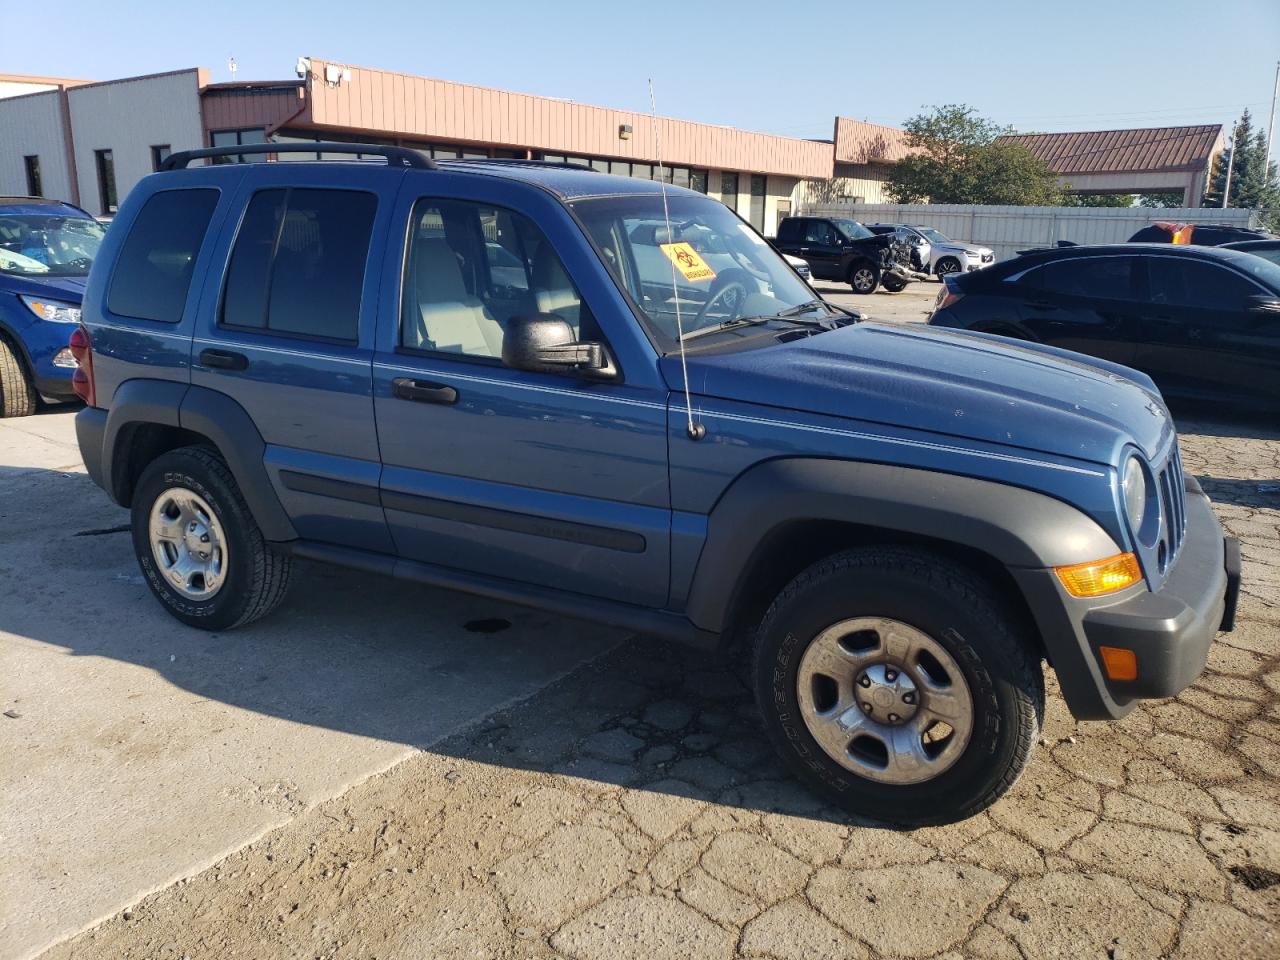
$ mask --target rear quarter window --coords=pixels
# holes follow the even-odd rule
[[[131,226],[113,270],[107,302],[107,311],[118,316],[170,323],[181,321],[196,261],[218,200],[219,190],[208,188],[160,191],[148,199]]]

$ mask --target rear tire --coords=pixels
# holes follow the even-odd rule
[[[848,281],[854,293],[861,294],[870,294],[874,292],[880,280],[880,269],[867,261],[853,264],[850,269]]]
[[[941,557],[913,549],[888,547],[851,549],[818,562],[792,581],[774,600],[756,634],[753,672],[757,698],[767,733],[782,758],[802,781],[846,810],[884,821],[914,826],[967,819],[991,804],[1015,783],[1030,758],[1043,716],[1043,678],[1033,640],[982,581]]]
[[[0,418],[24,417],[35,414],[38,404],[38,398],[35,390],[27,375],[22,363],[11,344],[0,337]]]
[[[266,616],[283,600],[291,577],[292,558],[276,552],[264,539],[226,463],[213,451],[204,447],[185,447],[162,454],[143,469],[132,498],[132,539],[139,565],[152,591],[172,616],[189,626],[212,631],[235,628]],[[200,542],[214,547],[213,562],[204,557]]]

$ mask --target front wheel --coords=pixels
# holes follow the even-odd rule
[[[0,417],[6,418],[31,416],[37,411],[37,395],[14,348],[4,339],[0,337]]]
[[[906,288],[908,281],[901,277],[890,274],[885,274],[881,281],[882,285],[888,292],[895,293],[900,292]]]
[[[944,257],[939,260],[935,267],[935,273],[940,279],[947,275],[961,272],[961,266],[959,261],[953,257]]]
[[[854,293],[863,294],[870,294],[874,292],[880,280],[880,270],[875,266],[866,262],[856,264],[850,269],[849,282]]]
[[[757,698],[768,735],[783,758],[800,779],[850,812],[901,824],[920,825],[966,819],[990,805],[1013,785],[1029,760],[1043,714],[1043,680],[1031,637],[982,582],[938,555],[902,548],[861,548],[840,553],[815,564],[790,583],[774,601],[757,632],[754,671]]]
[[[132,539],[140,568],[154,595],[175,618],[187,625],[207,630],[222,630],[246,624],[267,615],[283,600],[291,575],[291,558],[274,551],[265,541],[226,463],[213,451],[203,447],[185,447],[160,455],[142,471],[132,498]]]

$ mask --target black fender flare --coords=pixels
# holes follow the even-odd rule
[[[103,435],[103,477],[107,479],[108,493],[119,504],[128,506],[125,475],[126,462],[116,455],[132,429],[145,424],[179,427],[199,434],[212,441],[227,464],[265,538],[277,542],[297,539],[297,534],[272,485],[264,463],[265,443],[248,413],[231,397],[213,390],[180,382],[141,378],[125,381],[113,394]]]
[[[748,576],[772,538],[790,524],[815,520],[846,523],[956,544],[988,555],[1008,569],[1040,569],[1095,560],[1121,552],[1112,538],[1093,520],[1071,505],[1037,492],[997,482],[920,469],[857,461],[786,457],[765,462],[748,469],[726,490],[710,513],[706,537],[691,584],[686,607],[687,616],[697,627],[719,633],[729,627]]]

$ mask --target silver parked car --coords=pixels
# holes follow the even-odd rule
[[[913,249],[919,253],[920,259],[917,265],[922,271],[940,277],[952,273],[970,272],[992,265],[995,261],[995,254],[990,248],[962,241],[952,240],[932,227],[904,224],[875,224],[867,226],[874,232],[885,233],[896,231],[904,231],[912,236]]]

